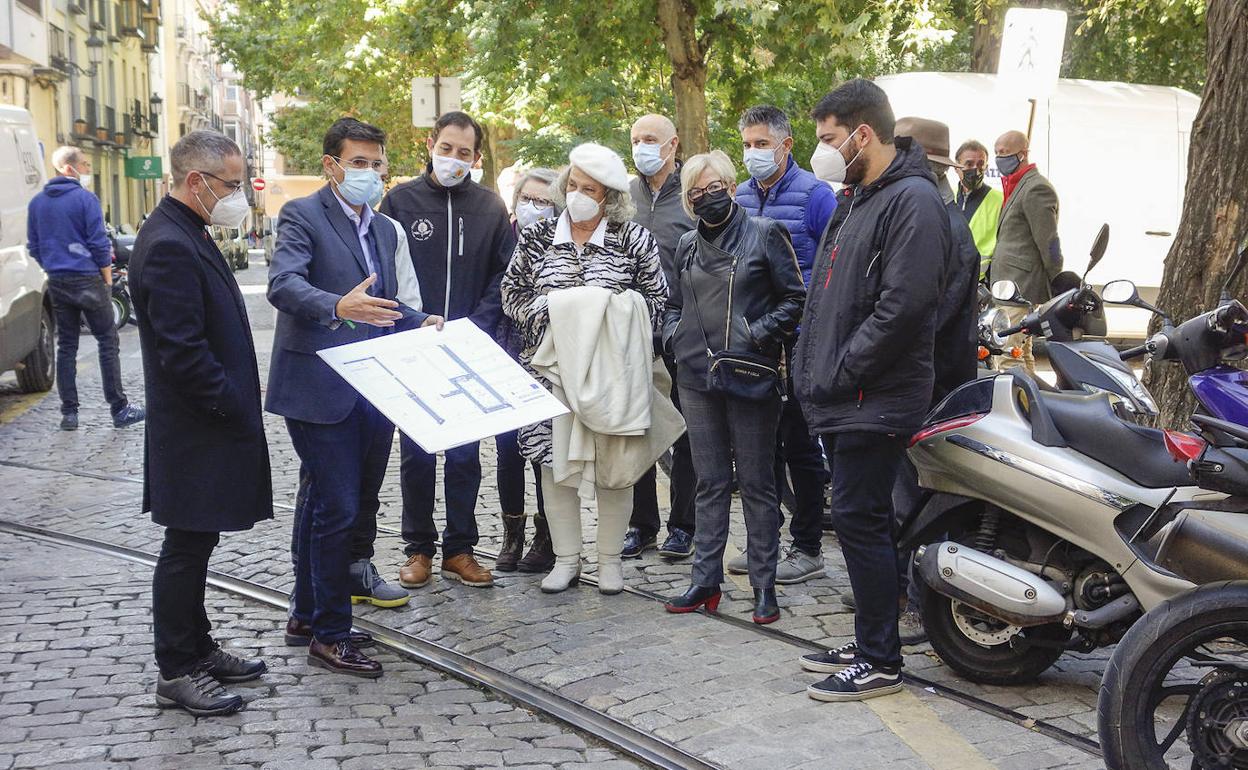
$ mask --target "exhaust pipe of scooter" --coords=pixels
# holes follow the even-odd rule
[[[936,592],[968,605],[992,617],[1013,625],[1027,627],[1063,621],[1067,610],[1066,599],[1040,576],[959,543],[947,541],[922,547],[917,551],[916,560],[920,576]]]
[[[1174,520],[1163,527],[1153,539],[1159,541],[1156,560],[1159,565],[1198,585],[1219,581],[1248,579],[1248,541],[1242,533],[1222,528],[1207,520],[1189,515],[1189,511],[1183,511]]]

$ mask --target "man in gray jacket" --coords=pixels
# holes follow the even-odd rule
[[[1058,235],[1058,198],[1052,184],[1039,173],[1034,163],[1029,162],[1028,138],[1020,131],[1008,131],[995,141],[996,164],[1001,177],[1005,199],[999,219],[997,241],[990,270],[990,281],[1010,280],[1016,284],[1021,295],[1031,303],[1040,304],[1051,298],[1050,282],[1064,268]],[[1023,365],[1029,373],[1035,371],[1030,338],[1020,341],[1023,352]],[[1017,323],[1026,312],[1025,308],[1007,308],[1011,323]]]
[[[677,273],[673,264],[674,254],[681,236],[695,226],[681,205],[680,163],[676,158],[680,143],[674,124],[666,116],[651,114],[638,119],[630,131],[634,164],[639,174],[630,182],[630,191],[638,212],[632,220],[651,232],[659,248],[661,262],[669,287],[675,285]],[[670,512],[667,523],[668,535],[659,549],[660,555],[670,559],[683,559],[692,555],[695,526],[694,503],[695,479],[687,436],[683,436],[674,444],[670,480]],[[660,524],[656,483],[656,470],[652,468],[634,485],[634,507],[622,554],[624,558],[639,558],[645,550],[656,547]],[[674,358],[663,356],[674,383],[676,379]],[[677,393],[673,387],[672,402],[679,408]]]

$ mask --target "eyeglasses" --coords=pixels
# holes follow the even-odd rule
[[[221,183],[231,192],[237,191],[242,188],[244,182],[227,180],[208,172],[203,171],[199,171],[200,175],[214,179]]]
[[[715,181],[702,188],[691,188],[686,194],[687,200],[691,203],[698,203],[706,194],[713,194],[727,190],[728,185],[721,181]]]
[[[336,156],[329,156],[341,165],[345,164],[348,167],[358,170],[370,169],[382,173],[388,168],[388,162],[384,159],[371,160],[366,158],[358,157],[347,160]]]
[[[519,197],[519,203],[527,203],[539,208],[551,207],[554,204],[548,199],[532,196],[527,194],[521,193]]]

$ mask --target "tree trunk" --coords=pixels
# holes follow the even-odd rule
[[[992,2],[985,4],[983,9],[984,17],[976,19],[976,23],[973,29],[971,71],[981,73],[997,73],[1004,24],[1005,4]]]
[[[675,124],[680,138],[681,154],[685,157],[709,151],[709,135],[705,87],[707,78],[706,53],[710,40],[705,34],[700,40],[695,29],[696,9],[691,0],[657,0],[657,19],[663,38],[665,49],[672,66],[671,82],[676,108]]]
[[[497,192],[497,176],[506,168],[514,164],[515,160],[514,154],[505,143],[516,136],[516,128],[512,125],[482,124],[483,132],[483,185]]]
[[[1188,178],[1182,217],[1174,243],[1166,259],[1158,304],[1178,322],[1215,307],[1236,246],[1248,231],[1248,121],[1248,4],[1243,0],[1210,0],[1207,15],[1207,50],[1208,74],[1199,110],[1193,124],[1188,163]],[[1186,430],[1195,402],[1189,391],[1185,372],[1175,363],[1151,363],[1145,379],[1160,408],[1163,426]],[[1244,298],[1245,275],[1230,289],[1233,297]]]

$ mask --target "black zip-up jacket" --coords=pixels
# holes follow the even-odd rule
[[[501,316],[500,282],[515,248],[516,240],[505,205],[497,194],[467,179],[452,188],[443,187],[433,180],[431,167],[427,166],[425,175],[394,187],[381,202],[380,211],[400,222],[406,231],[411,255],[420,284],[424,312],[443,316],[448,320],[467,317],[488,334],[494,335]]]
[[[896,138],[897,157],[877,180],[864,187],[845,188],[818,250],[795,356],[794,386],[811,430],[817,434],[864,431],[908,436],[920,426],[930,403],[933,386],[933,342],[945,266],[950,263],[951,238],[948,215],[922,148],[906,137]]]
[[[683,235],[675,254],[677,281],[670,285],[663,325],[663,345],[677,360],[677,381],[680,386],[702,391],[707,389],[708,347],[714,352],[729,351],[762,354],[778,366],[784,345],[794,335],[806,294],[802,273],[786,226],[770,219],[750,216],[743,207],[736,206],[716,245],[708,241],[699,227]],[[699,330],[699,313],[704,327]]]

